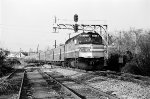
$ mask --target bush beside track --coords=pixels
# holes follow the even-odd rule
[[[13,70],[14,72],[13,66],[17,64],[21,64],[19,60],[16,58],[9,58],[7,57],[10,52],[6,50],[0,48],[0,77],[4,76],[2,75],[7,75],[7,74],[12,72]]]
[[[13,72],[11,71],[15,71],[14,70],[13,66],[16,65],[20,65],[21,64],[19,60],[16,58],[9,58],[5,59],[5,61],[3,63],[3,65],[1,65],[0,73],[0,77],[4,75],[8,75],[6,74]]]

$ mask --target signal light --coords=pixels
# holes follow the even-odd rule
[[[77,32],[78,30],[78,24],[75,24],[74,27],[74,31]]]
[[[77,22],[78,22],[78,15],[76,13],[74,16],[74,21]]]

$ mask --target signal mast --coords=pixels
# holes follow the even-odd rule
[[[108,25],[106,24],[78,24],[78,16],[76,13],[74,16],[74,22],[76,23],[72,24],[67,24],[61,23],[57,23],[58,19],[57,20],[56,15],[54,19],[53,29],[53,33],[57,33],[59,29],[63,29],[74,30],[75,33],[79,31],[80,30],[84,32],[85,31],[89,31],[94,32],[92,31],[99,33],[102,37],[104,41],[105,45],[105,58],[108,59],[108,30],[107,32],[108,28]]]

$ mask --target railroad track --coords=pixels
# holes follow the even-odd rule
[[[103,72],[101,71],[91,72],[78,71],[71,73],[73,71],[65,70],[62,71],[62,70],[56,67],[51,68],[42,68],[39,67],[32,69],[26,74],[28,75],[27,77],[30,83],[28,84],[22,84],[23,87],[25,87],[20,93],[24,95],[19,95],[24,97],[20,98],[18,96],[18,99],[118,99],[121,97],[114,93],[116,91],[112,90],[108,90],[106,86],[107,91],[100,91],[104,89],[98,87],[94,87],[98,85],[93,84],[98,81],[101,82],[101,81],[105,81],[105,78],[102,77],[102,78],[98,76],[102,76],[101,75],[107,78],[115,75],[117,76],[115,73],[111,72]],[[105,86],[109,85],[109,82],[108,82],[104,84]],[[46,69],[45,73],[44,71],[43,73],[44,69]],[[28,89],[27,87],[30,85],[30,86]],[[118,74],[119,77],[121,75],[119,74]]]
[[[25,82],[26,75],[26,71],[24,71],[23,76],[21,81],[20,88],[18,94],[18,98],[16,99],[23,99],[23,97],[22,97],[24,93],[22,92],[25,90],[23,90]]]
[[[40,71],[41,74],[43,75],[47,75],[51,78],[48,79],[50,79],[56,83],[62,87],[60,88],[63,88],[67,93],[72,94],[70,95],[74,97],[74,99],[118,99],[117,97],[110,95],[94,88],[86,84],[82,83],[80,83],[69,78],[67,78],[61,75],[54,74],[50,75],[51,74],[44,73]]]
[[[20,86],[18,93],[18,98],[16,99],[24,99],[21,97],[23,93],[22,94],[24,83],[25,83],[24,80],[26,74],[26,70],[25,72],[24,70],[23,75],[21,79]],[[18,70],[16,70],[12,73],[9,75],[8,74],[7,80],[12,78],[16,73],[20,71],[21,70],[16,69]]]
[[[47,80],[48,83],[54,82],[55,86],[58,86],[61,87],[63,90],[66,91],[66,92],[63,92],[64,93],[67,95],[67,98],[71,98],[72,99],[73,98],[73,99],[86,99],[86,97],[85,96],[83,96],[80,94],[69,88],[70,88],[66,86],[51,76],[48,75],[48,74],[44,73],[42,71],[39,70],[40,73],[41,73],[41,75],[43,75],[43,78],[47,79],[46,78],[49,78],[50,80]],[[67,94],[66,94],[67,91]],[[62,92],[61,92],[62,93]]]
[[[60,88],[60,86],[53,81],[55,80],[50,80],[48,75],[46,75],[40,71],[40,73],[39,73],[36,68],[34,71],[29,72],[29,71],[25,73],[24,77],[24,81],[23,79],[22,82],[20,90],[18,99],[52,99],[50,98],[55,99],[63,99],[63,97],[67,97],[67,99],[72,99],[72,97],[71,97],[69,93],[69,95],[65,93],[63,95],[63,90],[59,90]],[[82,98],[75,98],[78,99],[84,99]],[[30,90],[30,96],[28,93]],[[31,85],[30,87],[28,86]]]
[[[2,84],[4,82],[7,80],[11,80],[11,78],[13,78],[16,73],[21,71],[17,69],[16,70],[5,77],[1,79],[0,79]]]
[[[7,76],[2,79],[1,78],[0,85],[0,99],[5,99],[3,98],[7,99],[11,99],[9,98],[13,99],[17,99],[20,86],[21,82],[22,82],[23,72],[25,70],[21,69],[16,69],[15,71],[11,73]]]
[[[18,93],[18,97],[17,99],[52,99],[50,98],[57,99],[118,99],[118,98],[109,94],[105,93],[90,86],[84,83],[78,81],[74,81],[74,80],[70,78],[57,73],[52,72],[52,73],[53,74],[44,72],[39,68],[39,69],[37,68],[31,71],[25,71],[23,74],[22,80],[21,81],[20,88]]]
[[[12,78],[17,71],[16,69],[15,71],[11,73],[5,77],[1,79],[0,80],[4,81]]]

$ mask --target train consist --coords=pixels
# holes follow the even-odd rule
[[[58,46],[55,48],[44,52],[40,52],[36,55],[36,59],[38,60],[47,62],[51,64],[55,64],[59,65],[64,66],[75,68],[77,68],[87,70],[95,70],[103,68],[104,62],[104,46],[102,38],[98,33],[94,32],[86,32],[88,33],[83,32],[69,39],[65,42],[65,44]]]

